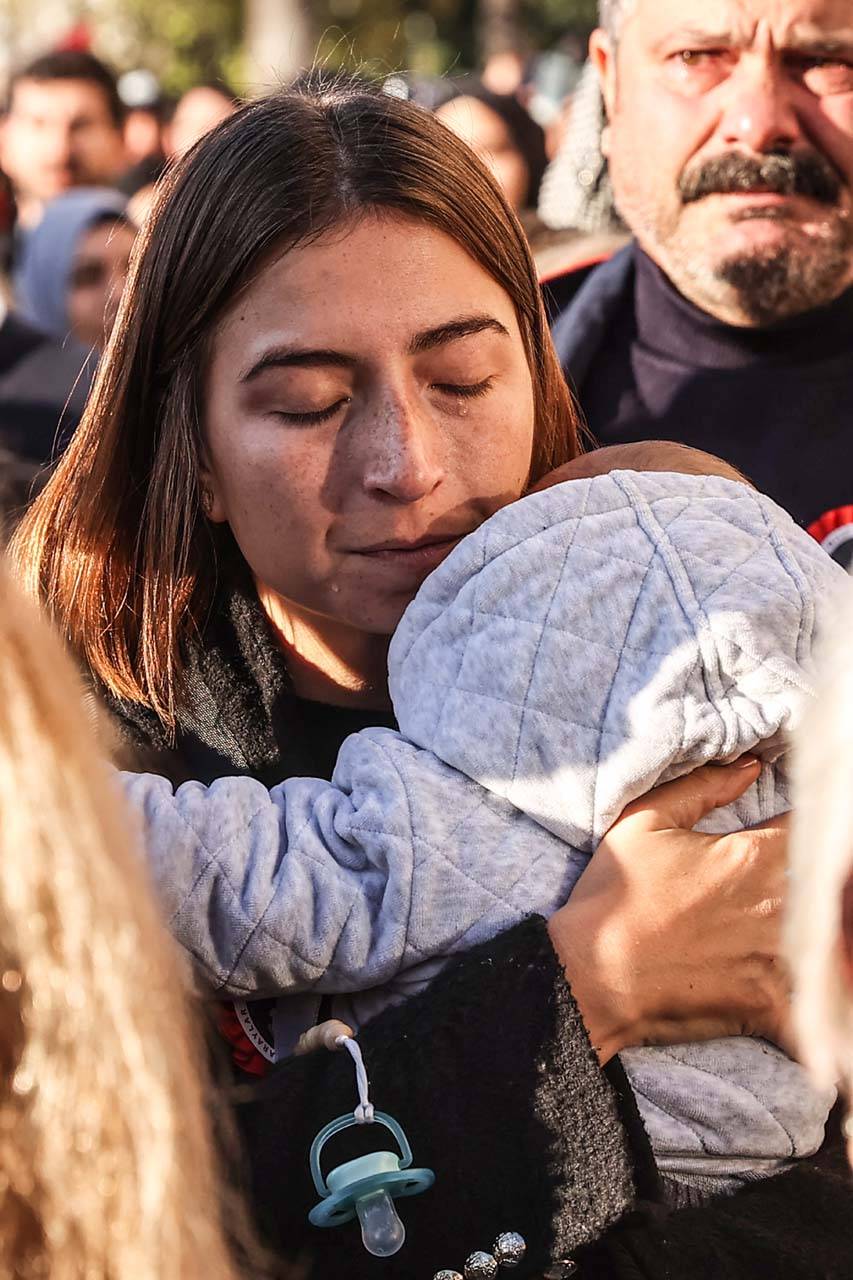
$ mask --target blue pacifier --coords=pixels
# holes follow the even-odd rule
[[[394,1199],[417,1195],[430,1188],[435,1180],[435,1173],[429,1168],[412,1168],[413,1155],[404,1131],[397,1121],[387,1113],[375,1112],[366,1099],[366,1088],[360,1088],[362,1102],[355,1112],[337,1118],[326,1125],[315,1138],[310,1151],[310,1168],[315,1187],[321,1199],[309,1213],[309,1221],[316,1227],[334,1227],[359,1218],[365,1250],[376,1257],[388,1257],[398,1252],[405,1240],[405,1228],[394,1206]],[[381,1124],[393,1134],[401,1152],[378,1151],[353,1159],[331,1170],[325,1180],[320,1165],[320,1156],[327,1139],[344,1130],[365,1123]],[[363,1073],[358,1047],[352,1039],[346,1045]]]

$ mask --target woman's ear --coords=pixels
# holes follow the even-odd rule
[[[207,460],[203,457],[201,461],[199,476],[199,486],[201,506],[204,516],[213,523],[227,523],[227,515],[218,484]]]

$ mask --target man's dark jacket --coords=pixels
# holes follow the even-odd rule
[[[741,329],[723,324],[690,303],[633,243],[599,266],[549,281],[543,287],[559,358],[586,414],[592,434],[602,446],[656,438],[680,441],[725,457],[801,522],[847,568],[853,563],[853,359],[853,289],[825,307],[763,329]]]

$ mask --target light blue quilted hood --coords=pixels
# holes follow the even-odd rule
[[[815,598],[845,577],[813,540],[770,500],[743,485],[721,478],[662,473],[614,472],[608,475],[564,483],[506,507],[466,538],[428,579],[400,623],[389,653],[390,687],[401,732],[578,848],[591,851],[628,800],[706,760],[727,760],[759,746],[767,759],[776,757],[811,685]],[[788,806],[770,773],[738,815],[739,823],[759,821]]]

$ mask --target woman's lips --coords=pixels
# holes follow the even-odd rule
[[[461,534],[447,539],[408,546],[404,545],[362,550],[353,553],[377,563],[410,568],[414,570],[432,569],[441,563],[461,538]]]

